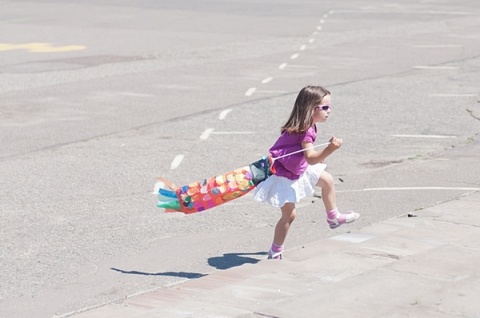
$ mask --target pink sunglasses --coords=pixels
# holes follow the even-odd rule
[[[324,111],[329,111],[327,110],[331,109],[331,105],[320,105],[315,107],[317,108]]]

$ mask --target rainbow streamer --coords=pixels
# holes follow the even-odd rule
[[[188,214],[199,212],[212,208],[240,197],[246,194],[256,187],[261,182],[265,180],[274,173],[273,166],[273,161],[271,157],[262,157],[261,159],[249,165],[218,176],[212,177],[177,188],[167,181],[163,179],[157,184],[158,190],[158,201],[157,206],[160,208],[165,208],[167,212],[181,212]]]

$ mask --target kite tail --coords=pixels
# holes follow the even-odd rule
[[[159,200],[157,206],[161,208],[165,208],[167,212],[177,211],[189,214],[203,211],[209,209],[245,195],[274,173],[272,157],[261,157],[263,158],[249,165],[218,176],[212,177],[177,188],[170,182],[162,178],[157,182],[156,191]]]

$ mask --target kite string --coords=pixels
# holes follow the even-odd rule
[[[273,158],[272,157],[272,161],[286,157],[294,154],[302,152],[309,149],[312,149],[320,147],[325,147],[329,145],[330,143],[331,142],[326,142],[328,143],[325,143],[317,145],[302,149],[280,156]]]

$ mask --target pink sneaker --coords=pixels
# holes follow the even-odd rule
[[[282,256],[283,251],[277,252],[273,252],[273,251],[271,248],[268,253],[268,259],[271,259],[282,260],[283,257]]]
[[[331,219],[327,217],[327,221],[331,229],[334,229],[345,223],[350,223],[354,221],[358,218],[359,218],[360,214],[357,213],[352,211],[348,211],[345,213],[337,213],[336,217],[332,219]]]

